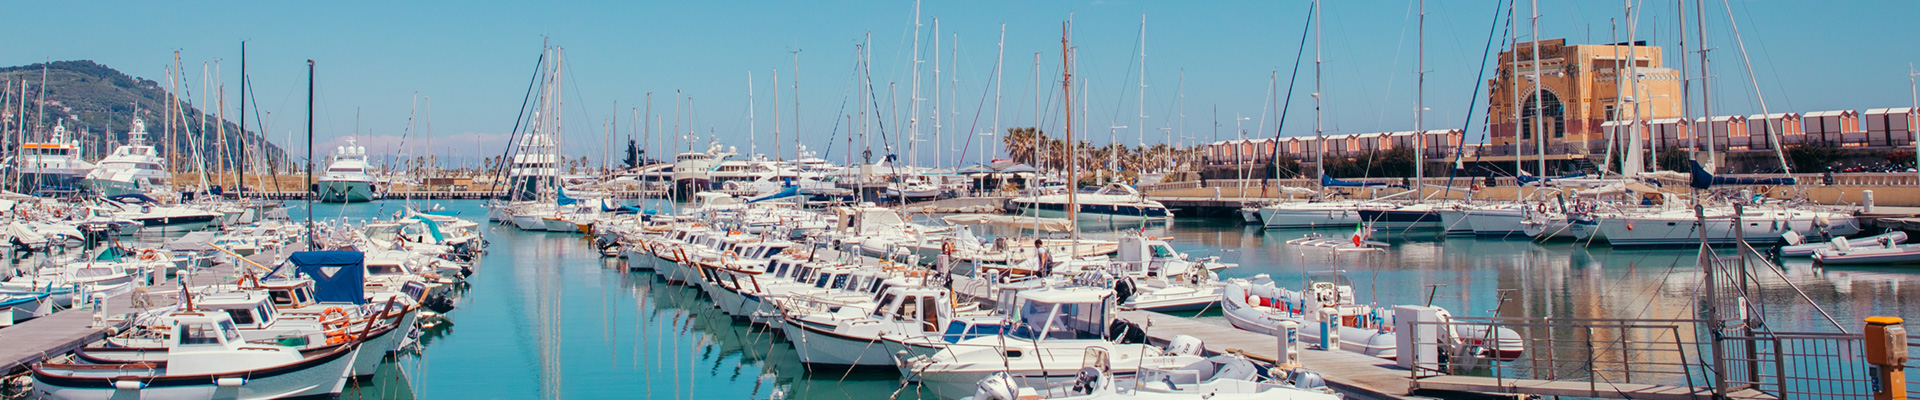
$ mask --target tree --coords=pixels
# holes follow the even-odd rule
[[[1660,150],[1657,163],[1662,170],[1675,171],[1690,171],[1691,169],[1688,163],[1690,159],[1690,153],[1677,147],[1669,146]]]
[[[1787,147],[1787,158],[1798,168],[1794,169],[1810,172],[1827,170],[1832,164],[1841,160],[1845,157],[1840,149],[1822,144],[1808,144]]]

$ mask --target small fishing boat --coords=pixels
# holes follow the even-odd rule
[[[1036,388],[1023,386],[1009,373],[997,373],[979,381],[973,400],[1070,399],[1200,399],[1218,400],[1237,399],[1335,400],[1344,398],[1325,386],[1325,381],[1316,373],[1301,370],[1293,372],[1266,369],[1237,354],[1224,354],[1196,362],[1182,356],[1158,356],[1143,360],[1134,385],[1121,386],[1111,370],[1112,356],[1100,351],[1091,351],[1070,386]],[[1174,337],[1168,348],[1193,346],[1193,350],[1178,350],[1183,353],[1203,351],[1199,340],[1187,335]],[[1262,376],[1262,371],[1274,371],[1276,376]]]
[[[1329,322],[1337,336],[1339,349],[1376,357],[1391,359],[1397,358],[1397,346],[1391,309],[1355,303],[1351,285],[1344,276],[1334,273],[1315,273],[1307,292],[1290,291],[1276,286],[1271,278],[1264,274],[1248,279],[1229,279],[1222,303],[1223,314],[1235,328],[1276,336],[1284,334],[1283,322],[1298,323],[1300,339],[1306,343],[1322,342],[1322,320]],[[1486,326],[1476,325],[1451,326],[1448,336],[1454,341],[1451,345],[1472,349],[1467,354],[1507,361],[1515,359],[1521,355],[1524,344],[1518,333],[1504,327],[1490,333]],[[1451,315],[1443,310],[1440,317],[1444,321],[1449,320]],[[1323,315],[1328,315],[1335,319],[1327,321]]]
[[[354,356],[359,350],[359,344],[340,346],[318,354],[304,354],[292,347],[245,342],[226,312],[183,311],[170,316],[176,322],[165,342],[167,363],[86,364],[67,362],[49,362],[30,365],[34,393],[40,398],[61,399],[98,399],[117,398],[135,393],[142,398],[198,398],[263,399],[337,396],[344,388]]]
[[[1871,246],[1856,247],[1844,238],[1837,238],[1831,242],[1831,248],[1815,251],[1812,257],[1819,263],[1826,265],[1887,265],[1920,263],[1920,244],[1901,244],[1889,236],[1884,236]]]
[[[1820,250],[1830,249],[1834,248],[1834,243],[1830,241],[1810,242],[1803,242],[1804,238],[1796,233],[1787,233],[1784,238],[1789,245],[1779,247],[1779,256],[1784,257],[1810,257]],[[1903,243],[1909,238],[1905,232],[1895,231],[1883,234],[1867,237],[1844,240],[1852,247],[1870,246],[1885,241],[1891,241],[1895,243]]]

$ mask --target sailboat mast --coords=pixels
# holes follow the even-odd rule
[[[910,115],[908,120],[909,130],[907,141],[903,147],[908,153],[909,165],[917,163],[918,157],[918,146],[914,143],[919,141],[918,121],[921,79],[920,72],[921,57],[920,46],[920,2],[916,0],[914,8],[914,24],[912,48],[911,77],[912,83],[910,88],[909,111]],[[891,164],[898,166],[897,162]]]
[[[1073,226],[1073,239],[1076,244],[1079,233],[1077,216],[1078,206],[1075,186],[1077,185],[1077,169],[1076,148],[1073,136],[1072,85],[1073,71],[1070,38],[1067,34],[1069,26],[1063,22],[1062,54],[1063,66],[1063,109],[1065,116],[1065,131],[1067,179],[1067,196],[1068,200],[1067,215],[1068,223]],[[1073,254],[1075,249],[1070,249],[1068,254]]]
[[[944,145],[942,132],[943,126],[941,119],[941,104],[943,97],[940,83],[942,82],[941,58],[938,50],[941,44],[940,39],[939,18],[932,18],[933,24],[933,44],[932,48],[933,58],[933,89],[934,93],[931,117],[935,145],[933,167],[940,167],[942,159],[941,154],[944,149]]]
[[[315,64],[313,59],[307,60],[309,68],[309,79],[307,117],[307,149],[308,155],[306,165],[306,176],[308,192],[306,196],[307,228],[308,250],[313,250],[318,248],[316,243],[313,222],[313,198],[315,194],[313,190],[313,158],[314,154],[313,137],[314,122],[313,118],[314,88],[314,78]]]
[[[1541,80],[1541,58],[1539,52],[1538,20],[1539,16],[1538,7],[1538,0],[1530,1],[1531,8],[1531,52],[1530,56],[1533,62],[1533,82],[1534,90],[1533,94],[1534,112],[1534,137],[1537,147],[1537,171],[1543,179],[1547,174],[1546,165],[1546,133],[1543,126],[1544,120],[1542,92],[1544,84]]]
[[[1145,91],[1147,87],[1145,75],[1146,71],[1146,16],[1144,13],[1141,18],[1140,37],[1139,81],[1138,106],[1138,114],[1139,122],[1135,129],[1138,133],[1138,145],[1140,151],[1144,152],[1146,148],[1144,141],[1146,129],[1146,122],[1147,116],[1144,111],[1144,99]]]
[[[749,111],[748,115],[749,123],[749,131],[750,139],[748,160],[752,160],[753,157],[758,154],[757,147],[757,134],[755,124],[755,113],[754,88],[752,75],[751,71],[747,71],[747,82],[749,98]]]
[[[985,166],[992,157],[987,150],[988,146],[995,146],[990,138],[994,137],[1000,133],[1000,115],[1001,109],[1004,56],[1005,26],[1004,22],[1001,26],[999,43],[997,47],[996,68],[993,77],[995,85],[994,116],[993,128],[990,135],[982,141],[982,148],[980,157],[981,165]]]
[[[1697,46],[1699,55],[1701,75],[1700,80],[1703,116],[1703,129],[1696,131],[1695,135],[1704,135],[1706,140],[1707,161],[1701,162],[1704,169],[1710,173],[1716,172],[1715,161],[1717,159],[1712,130],[1713,119],[1711,102],[1708,45],[1704,17],[1705,9],[1703,0],[1696,0],[1696,17],[1698,40]]]
[[[239,156],[240,162],[237,169],[237,176],[238,186],[235,188],[240,196],[245,196],[245,177],[247,160],[246,152],[247,148],[246,143],[247,136],[246,123],[247,84],[248,78],[247,73],[246,50],[245,42],[241,41],[241,72],[240,95],[240,113],[239,130],[241,145],[239,149]]]
[[[1518,35],[1514,19],[1515,10],[1517,6],[1517,1],[1508,3],[1509,7],[1507,22],[1507,30],[1510,34],[1509,39],[1509,56],[1505,68],[1509,72],[1508,76],[1511,98],[1510,107],[1513,111],[1513,125],[1512,140],[1514,147],[1514,158],[1515,167],[1512,174],[1516,177],[1515,201],[1522,201],[1522,191],[1520,186],[1525,186],[1516,179],[1524,172],[1522,157],[1523,151],[1523,143],[1521,134],[1523,126],[1520,78],[1516,71],[1519,66],[1519,51],[1517,39]]]
[[[1415,193],[1415,201],[1424,201],[1424,154],[1426,150],[1425,142],[1426,136],[1423,123],[1424,111],[1424,76],[1426,71],[1424,67],[1424,40],[1425,0],[1421,0],[1419,5],[1420,11],[1418,18],[1416,84],[1416,103],[1414,121],[1414,127],[1415,179],[1413,183]]]
[[[776,161],[783,161],[780,145],[780,121],[778,112],[780,100],[778,90],[779,86],[778,72],[777,68],[772,69],[773,93],[773,101],[772,122],[774,126],[773,135],[773,149],[775,153],[773,159]]]
[[[1322,123],[1322,46],[1321,13],[1319,0],[1315,0],[1312,6],[1314,14],[1312,18],[1314,26],[1315,46],[1314,79],[1314,91],[1313,95],[1315,112],[1314,117],[1314,131],[1317,144],[1320,148],[1315,151],[1317,175],[1323,180],[1325,176],[1324,156],[1328,149]]]
[[[792,71],[793,77],[793,98],[794,104],[793,108],[794,124],[794,134],[796,149],[800,146],[801,132],[799,78],[799,49],[791,52],[794,56],[794,67]],[[797,152],[796,159],[801,158]]]
[[[1643,148],[1641,140],[1642,106],[1642,98],[1639,81],[1639,65],[1637,53],[1637,19],[1632,0],[1624,0],[1626,7],[1626,18],[1628,54],[1626,70],[1632,109],[1632,120],[1628,122],[1627,153],[1624,158],[1623,172],[1636,174],[1643,171]]]

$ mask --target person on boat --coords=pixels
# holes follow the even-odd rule
[[[1036,239],[1035,246],[1038,263],[1038,275],[1043,277],[1051,275],[1052,267],[1052,256],[1044,247],[1043,240]]]

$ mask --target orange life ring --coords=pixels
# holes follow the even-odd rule
[[[153,249],[144,249],[139,252],[139,259],[143,261],[156,261],[160,259],[160,255],[158,251]]]

